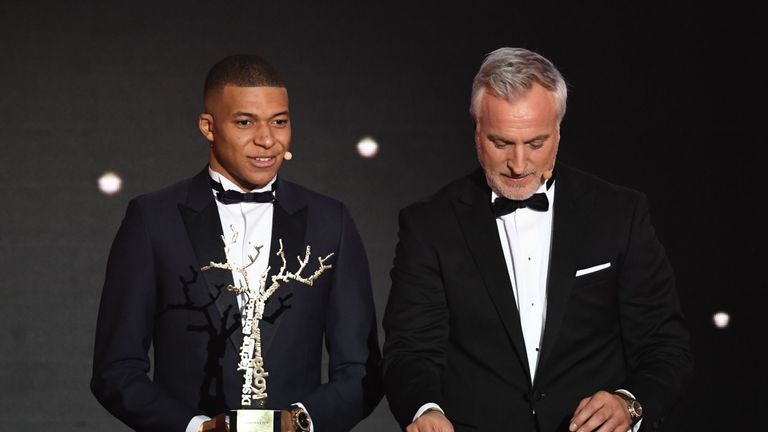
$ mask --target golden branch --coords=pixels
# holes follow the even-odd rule
[[[277,253],[280,257],[283,263],[280,272],[276,275],[272,276],[272,283],[270,287],[267,291],[267,295],[271,294],[275,290],[280,286],[280,282],[288,282],[292,280],[303,283],[307,285],[312,286],[315,280],[326,270],[332,268],[332,265],[324,263],[335,254],[334,253],[322,258],[318,258],[319,267],[310,277],[306,278],[300,275],[305,267],[311,254],[311,250],[309,244],[306,248],[304,258],[296,257],[300,265],[296,272],[285,272],[286,264],[285,254],[283,248],[282,240],[280,240],[280,248]]]

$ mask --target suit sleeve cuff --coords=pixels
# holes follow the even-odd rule
[[[435,409],[439,411],[444,414],[446,413],[440,407],[440,406],[434,403],[427,403],[423,405],[419,408],[419,409],[414,416],[412,421],[414,421],[428,410],[431,409]]]
[[[623,389],[618,389],[614,391],[617,392],[624,394],[632,399],[636,399],[636,398],[632,393],[627,390]]]

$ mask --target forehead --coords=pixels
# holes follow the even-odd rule
[[[232,85],[225,85],[222,89],[214,94],[211,102],[219,109],[229,112],[245,111],[248,112],[268,112],[272,113],[288,111],[288,96],[287,89],[283,87],[269,87],[265,86],[251,87],[243,87]]]
[[[557,126],[557,112],[554,94],[537,83],[529,91],[511,101],[506,98],[485,91],[478,110],[478,125],[485,128],[509,128],[513,129],[530,128],[549,128]]]

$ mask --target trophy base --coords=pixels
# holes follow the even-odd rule
[[[281,432],[281,411],[277,410],[261,409],[241,409],[230,411],[230,415],[229,428],[230,432]]]

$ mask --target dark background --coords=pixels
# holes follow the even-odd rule
[[[649,196],[653,221],[675,267],[683,305],[691,329],[697,372],[693,386],[664,426],[673,431],[732,430],[763,425],[766,383],[763,312],[764,270],[763,183],[758,160],[766,144],[765,135],[765,18],[756,8],[733,1],[705,6],[698,2],[612,4],[535,2],[464,2],[454,7],[439,3],[206,1],[178,2],[3,2],[0,6],[0,271],[0,318],[0,422],[5,430],[127,431],[98,404],[88,391],[95,320],[108,250],[129,199],[196,173],[206,162],[208,146],[196,128],[204,76],[211,64],[225,55],[244,52],[265,55],[288,80],[293,120],[293,159],[282,172],[290,179],[347,202],[358,224],[369,255],[379,319],[389,291],[389,272],[395,244],[397,210],[476,166],[471,126],[467,113],[472,78],[485,53],[502,46],[522,46],[544,54],[559,66],[570,86],[568,112],[563,123],[560,159],[615,182],[645,191]],[[393,431],[397,429],[385,401],[355,431]],[[124,190],[111,198],[98,192],[96,180],[107,169],[123,176]],[[380,142],[379,156],[370,160],[358,157],[354,144],[367,134]],[[730,326],[721,330],[712,325],[712,315],[719,310],[731,314]]]

